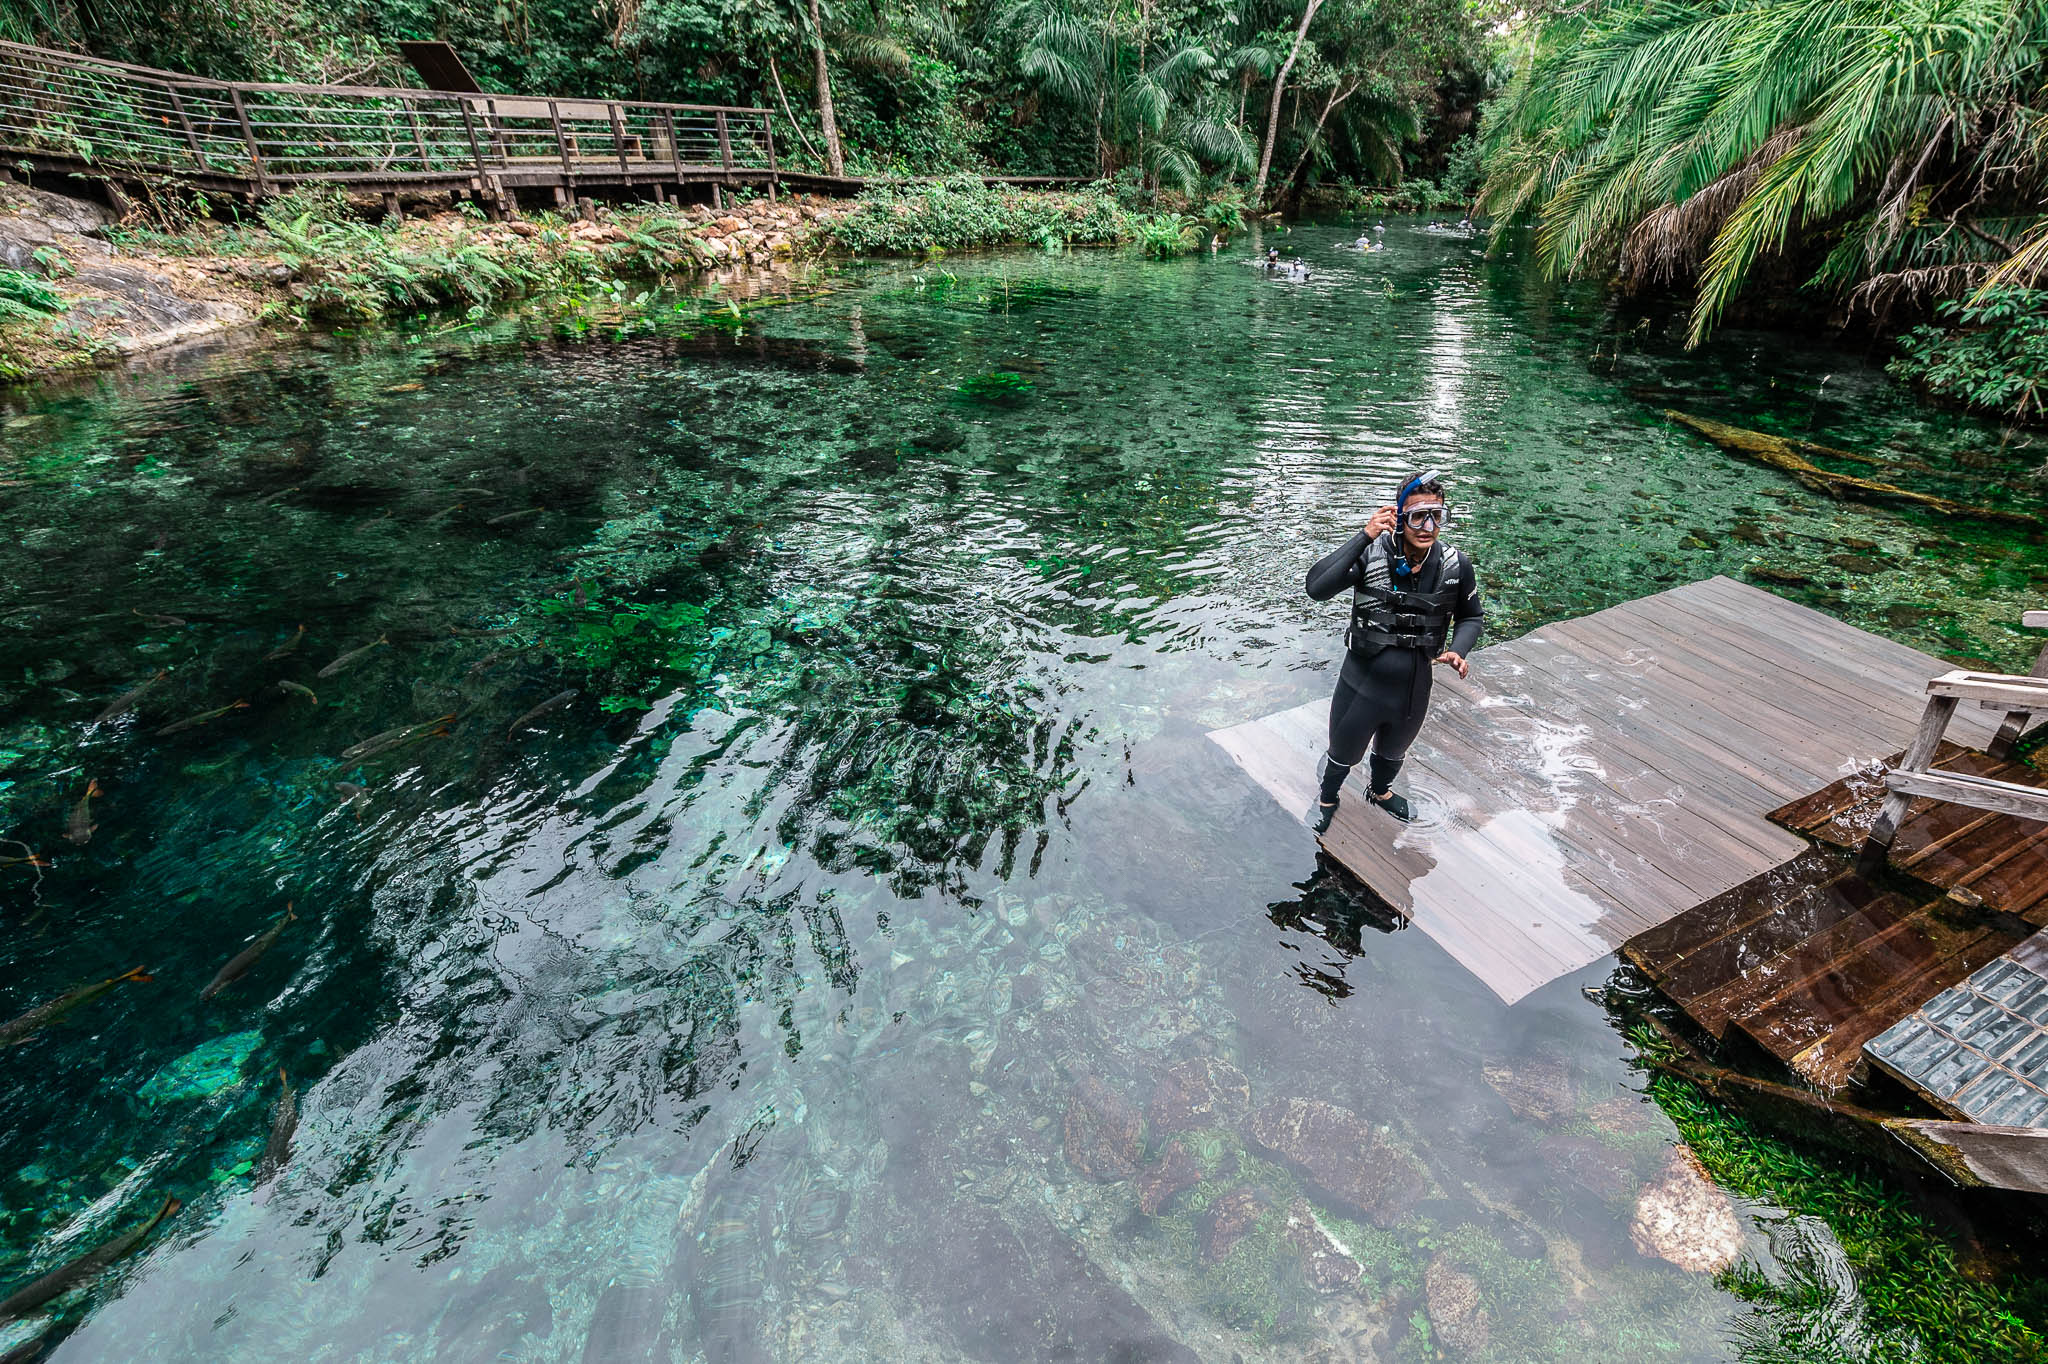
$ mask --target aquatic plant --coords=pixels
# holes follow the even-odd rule
[[[965,379],[955,390],[962,400],[992,406],[1014,406],[1033,391],[1034,385],[1022,375],[1011,371],[996,371]]]
[[[1953,1244],[1863,1163],[1822,1163],[1804,1150],[1713,1103],[1691,1083],[1661,1073],[1650,1080],[1649,1090],[1717,1183],[1736,1193],[1822,1219],[1849,1258],[1872,1341],[1891,1340],[1895,1347],[1867,1358],[1909,1358],[1931,1364],[1980,1364],[1984,1360],[2033,1361],[2048,1359],[2048,1280],[2022,1269],[1994,1283],[1965,1272]],[[1768,1308],[1743,1328],[1750,1333],[1776,1331],[1769,1341],[1749,1340],[1750,1358],[1763,1359],[1812,1358],[1788,1351],[1802,1339],[1823,1335],[1808,1319],[1813,1311],[1833,1310],[1828,1298],[1803,1291],[1797,1280],[1787,1287],[1739,1275],[1729,1278],[1728,1287]]]
[[[580,603],[573,597],[544,600],[539,609],[556,624],[555,649],[566,660],[601,675],[595,689],[602,692],[600,706],[609,712],[648,708],[695,672],[709,640],[704,607],[690,602],[632,602],[609,596],[587,598]]]

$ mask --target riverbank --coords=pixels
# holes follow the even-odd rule
[[[401,216],[383,215],[381,204],[331,191],[307,190],[272,201],[255,217],[221,222],[180,201],[169,218],[120,217],[97,202],[0,181],[0,382],[113,363],[187,343],[254,329],[351,325],[428,309],[465,308],[475,315],[515,298],[558,296],[567,306],[624,293],[628,284],[665,283],[716,271],[762,271],[825,255],[917,254],[972,247],[1162,242],[1188,247],[1240,222],[1231,204],[1202,216],[1136,213],[1100,187],[1069,191],[1004,189],[971,178],[872,190],[855,201],[805,193],[775,200],[734,196],[725,208],[676,204],[590,205],[581,216],[550,213],[493,223],[471,204],[409,203]]]

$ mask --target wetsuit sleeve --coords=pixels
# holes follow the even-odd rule
[[[1461,591],[1452,612],[1455,624],[1448,648],[1462,657],[1468,656],[1480,637],[1484,621],[1484,613],[1476,577],[1476,571],[1468,556],[1462,566]]]
[[[1359,563],[1365,551],[1372,542],[1368,531],[1361,531],[1341,547],[1319,561],[1308,570],[1305,586],[1307,595],[1317,601],[1327,600],[1346,588],[1357,586],[1359,579]]]

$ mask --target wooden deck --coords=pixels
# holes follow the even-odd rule
[[[1439,668],[1432,713],[1398,783],[1417,810],[1417,822],[1403,827],[1364,800],[1362,764],[1323,843],[1326,850],[1509,1002],[1608,955],[1630,939],[1797,856],[1809,845],[1763,816],[1903,747],[1921,718],[1927,679],[1947,669],[1942,661],[1739,582],[1717,576],[1476,650],[1466,682]],[[1291,813],[1305,815],[1314,801],[1315,763],[1324,743],[1328,702],[1323,699],[1210,736]],[[1964,744],[1988,742],[2000,716],[1960,711],[1952,732]]]

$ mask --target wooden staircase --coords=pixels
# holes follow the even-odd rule
[[[1771,813],[1770,820],[1812,838],[1819,845],[1627,942],[1622,953],[1714,1038],[1738,1031],[1817,1086],[1833,1089],[1857,1078],[1864,1044],[2048,923],[2048,824],[1924,797],[1911,802],[1891,847],[1891,867],[1925,886],[1878,890],[1856,874],[1847,854],[1862,845],[1888,794],[1883,772],[1853,773]],[[2028,765],[1943,743],[1930,768],[2039,790],[2048,776]]]
[[[1819,1088],[1836,1089],[1856,1079],[1863,1045],[1933,996],[2002,954],[2025,936],[1997,923],[1980,909],[1939,897],[1920,899],[1872,888],[1854,874],[1845,855],[1815,848],[1628,942],[1622,954],[1716,1039],[1738,1031]]]

